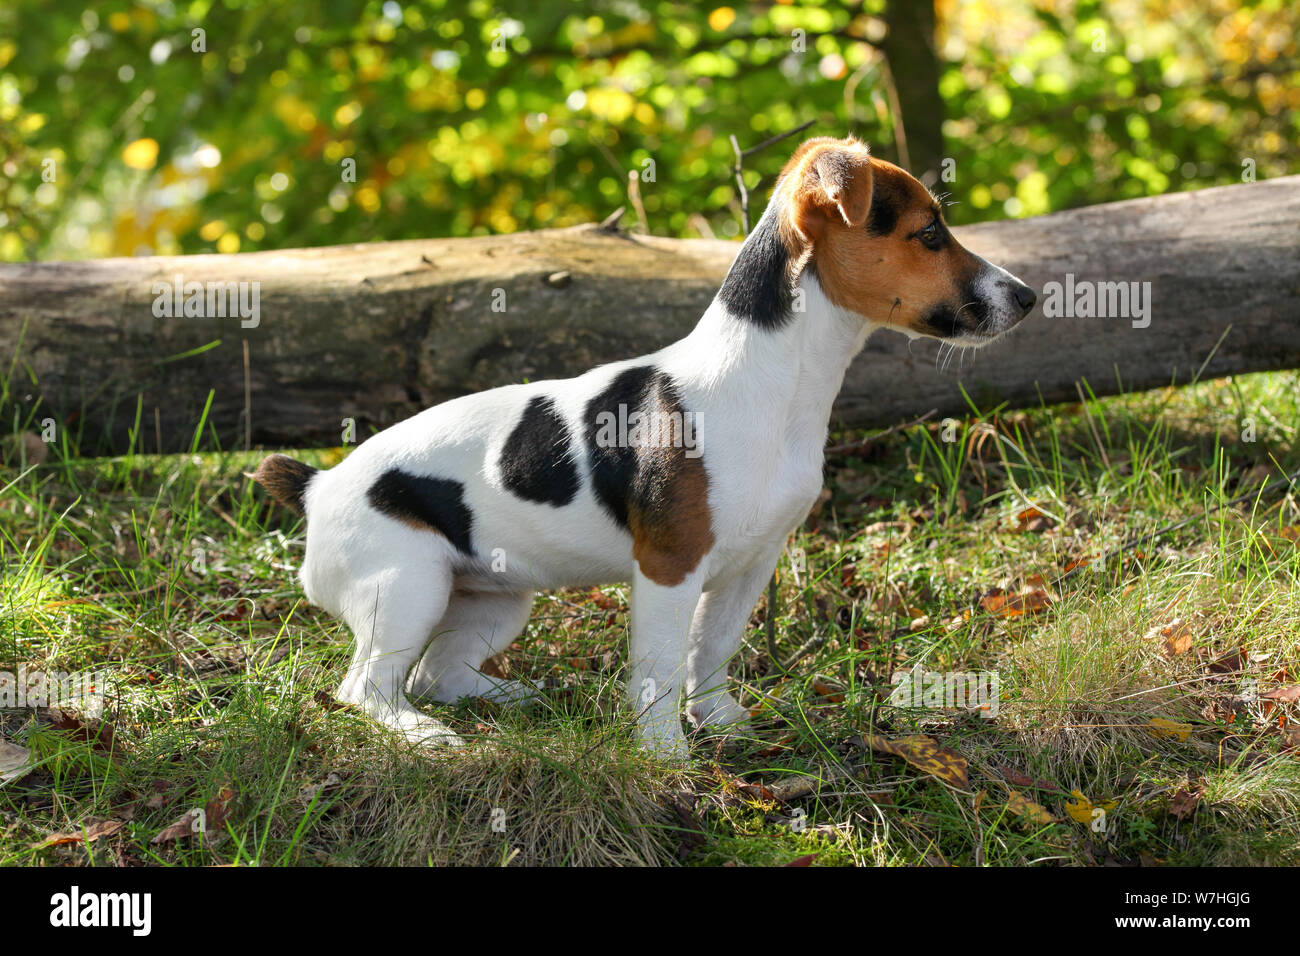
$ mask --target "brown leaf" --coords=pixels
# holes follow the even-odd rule
[[[999,769],[1005,781],[1011,786],[1029,789],[1039,789],[1051,792],[1064,793],[1064,788],[1052,781],[1038,778],[1033,778],[1016,770],[1008,765],[1001,765]]]
[[[1016,519],[1017,523],[1016,532],[1040,532],[1048,530],[1055,526],[1055,521],[1034,507],[1030,507],[1017,514]]]
[[[833,686],[819,679],[814,679],[812,686],[815,693],[830,700],[832,703],[843,703],[844,699],[844,694],[842,689]]]
[[[500,680],[505,680],[508,676],[507,671],[506,658],[504,654],[500,654],[493,657],[490,657],[483,661],[479,668],[480,671],[487,676]]]
[[[757,782],[751,783],[741,780],[737,780],[737,789],[742,793],[754,800],[777,803],[775,802],[780,802],[770,789],[763,784]]]
[[[115,744],[112,724],[102,721],[88,721],[80,718],[71,712],[60,710],[50,725],[51,729],[59,731],[70,739],[87,743],[95,750],[112,755]]]
[[[784,865],[787,867],[806,867],[811,865],[820,854],[814,853],[798,857]]]
[[[210,799],[202,810],[197,808],[189,810],[173,823],[157,834],[150,842],[154,844],[173,841],[189,837],[197,833],[216,833],[228,816],[229,806],[237,793],[232,787],[222,787],[214,797]]]
[[[924,735],[913,735],[891,740],[879,735],[865,734],[864,741],[871,749],[900,757],[913,766],[959,789],[969,789],[968,767],[966,759],[950,749],[940,747],[934,739]]]
[[[236,791],[232,787],[223,786],[213,798],[209,800],[205,808],[207,819],[207,826],[209,830],[218,828],[228,817],[230,804],[236,795]]]
[[[196,808],[188,811],[177,820],[157,834],[150,842],[154,844],[170,842],[189,837],[199,831],[199,812]]]
[[[1290,685],[1290,686],[1273,689],[1266,693],[1260,695],[1261,699],[1272,700],[1287,703],[1292,703],[1300,699],[1300,685]]]
[[[979,602],[982,610],[999,617],[1014,617],[1041,612],[1051,604],[1052,598],[1044,589],[1032,589],[1020,594],[1008,594],[996,588],[995,592],[982,597]]]
[[[1194,643],[1194,633],[1186,621],[1180,618],[1175,620],[1164,626],[1153,629],[1148,636],[1161,638],[1161,653],[1169,659],[1189,651]]]
[[[1179,819],[1183,820],[1193,815],[1203,795],[1203,789],[1200,785],[1189,783],[1176,791],[1171,800],[1170,812]]]
[[[1017,791],[1011,790],[1006,808],[1012,813],[1036,825],[1048,825],[1055,822],[1056,818],[1043,806],[1030,800]]]
[[[1244,648],[1237,648],[1206,665],[1211,673],[1221,674],[1236,673],[1244,670],[1246,665],[1246,653]]]
[[[0,784],[16,780],[21,778],[31,771],[31,755],[29,749],[0,737]]]
[[[77,843],[91,843],[105,837],[111,836],[122,830],[125,824],[121,821],[115,820],[101,820],[90,824],[81,831],[58,833],[52,834],[40,843],[34,844],[35,848],[43,848],[58,845]]]

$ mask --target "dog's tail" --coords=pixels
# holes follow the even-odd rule
[[[262,485],[273,498],[300,515],[305,515],[305,492],[311,480],[319,472],[316,468],[282,454],[271,454],[262,460],[255,472],[245,475]]]

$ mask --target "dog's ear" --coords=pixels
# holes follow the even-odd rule
[[[835,222],[851,227],[862,226],[868,218],[871,202],[873,179],[868,150],[865,144],[851,139],[839,140],[824,138],[808,141],[798,150],[784,171],[783,185],[787,191],[789,224],[802,241],[814,243],[823,234],[828,223]]]

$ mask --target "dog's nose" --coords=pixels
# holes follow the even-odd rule
[[[1016,301],[1021,308],[1024,314],[1028,314],[1036,302],[1036,294],[1033,289],[1022,283],[1017,283],[1014,287],[1013,293]]]

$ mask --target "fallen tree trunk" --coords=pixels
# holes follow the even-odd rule
[[[17,358],[3,429],[52,417],[81,453],[189,449],[212,392],[201,444],[306,446],[343,444],[348,419],[356,422],[356,440],[435,402],[504,383],[572,375],[596,364],[649,352],[684,334],[709,303],[738,247],[735,243],[623,235],[582,227],[493,237],[424,240],[220,256],[160,257],[0,266],[0,358],[7,369]],[[1040,306],[1006,342],[963,357],[958,371],[938,368],[935,343],[909,343],[896,333],[879,333],[851,369],[836,408],[839,422],[865,427],[891,424],[929,411],[963,414],[962,385],[981,407],[1072,400],[1082,378],[1100,395],[1241,372],[1300,366],[1300,176],[1271,181],[1142,199],[955,230],[966,245],[1040,289]],[[257,318],[183,316],[165,315],[175,283],[255,283]],[[1057,305],[1081,307],[1088,283],[1140,283],[1128,317],[1045,317],[1045,285],[1061,283]],[[1100,300],[1116,299],[1118,287],[1101,287]],[[1143,301],[1151,307],[1145,319],[1135,313]]]

